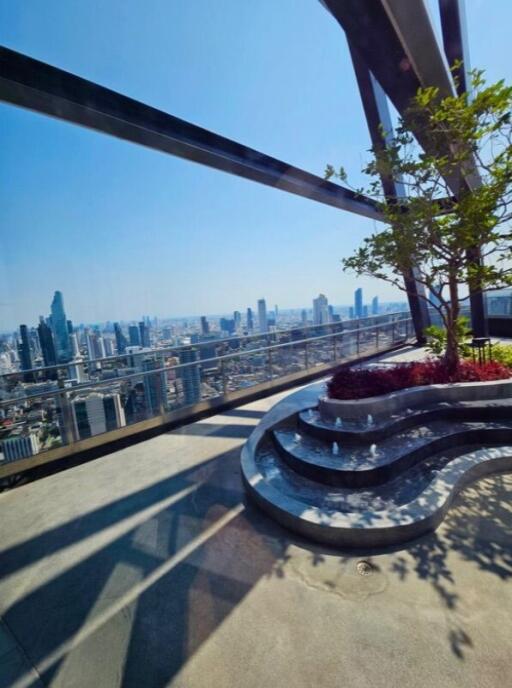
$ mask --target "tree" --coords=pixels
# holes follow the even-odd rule
[[[460,294],[464,284],[477,293],[512,285],[511,205],[512,197],[512,89],[501,81],[487,86],[482,72],[475,70],[471,74],[471,93],[440,98],[438,88],[420,88],[393,132],[381,132],[388,142],[386,146],[371,149],[372,158],[362,171],[371,178],[368,189],[355,189],[377,200],[386,226],[365,239],[363,245],[350,257],[342,260],[343,267],[356,273],[381,279],[407,292],[403,277],[413,269],[416,281],[426,289],[421,296],[438,312],[446,330],[445,362],[451,369],[459,366],[460,304],[470,296]],[[404,185],[407,195],[403,198],[385,198],[381,183],[382,178],[389,178]],[[326,178],[334,177],[346,182],[347,176],[343,168],[336,170],[329,164],[326,169]],[[417,144],[414,133],[429,144],[423,149]],[[452,192],[453,186],[459,190],[455,197]],[[453,66],[454,74],[460,64]]]

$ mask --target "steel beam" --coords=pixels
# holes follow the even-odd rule
[[[344,30],[350,43],[356,47],[362,58],[400,114],[404,113],[419,87],[437,86],[441,97],[455,94],[453,82],[434,33],[424,0],[321,0]],[[447,57],[453,64],[453,59],[464,59],[466,45],[462,6],[457,0],[447,0],[444,16],[446,34],[455,30],[459,37],[451,43]],[[471,297],[472,329],[476,336],[486,335],[485,301],[481,292],[472,292]],[[461,188],[474,189],[481,183],[476,173],[460,171],[446,180],[455,198],[459,196]],[[425,150],[429,151],[429,141],[421,131],[414,131],[417,140]],[[468,260],[476,263],[480,262],[480,252],[476,249],[468,253]],[[447,152],[451,142],[447,141]]]
[[[461,67],[455,70],[454,74],[457,78],[456,88],[459,94],[461,94],[468,91],[469,83],[467,76],[470,70],[470,60],[465,17],[465,8],[463,0],[439,0],[439,5],[441,21],[444,51],[449,65],[452,66],[457,62],[462,62]]]
[[[191,161],[198,163],[372,219],[381,220],[382,216],[375,202],[348,189],[229,139],[89,81],[4,47],[0,47],[0,100],[48,115]]]
[[[470,62],[465,15],[464,0],[439,0],[439,4],[443,38],[443,44],[446,57],[450,66],[459,61],[461,65],[455,72],[457,78],[456,87],[459,94],[467,92],[470,84],[467,76],[470,70]],[[486,300],[482,292],[470,290],[471,321],[474,337],[488,337],[489,331],[486,304]],[[476,248],[468,252],[468,261],[474,264],[481,264],[482,258],[480,249]]]
[[[393,129],[386,95],[379,84],[368,69],[357,48],[349,40],[349,47],[359,90],[372,143],[374,150],[383,150],[390,141]],[[406,289],[416,337],[419,344],[426,343],[425,329],[430,323],[424,285],[420,284],[415,277],[415,273],[413,268],[404,275],[404,284]],[[381,181],[386,199],[388,203],[400,203],[406,196],[406,191],[401,179],[395,179],[388,175],[381,175]]]

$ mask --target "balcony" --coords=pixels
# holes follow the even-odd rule
[[[1,567],[0,686],[35,686],[232,686],[391,685],[496,686],[506,682],[510,618],[506,603],[512,570],[510,501],[512,482],[511,474],[489,477],[461,492],[440,529],[400,548],[374,551],[328,549],[290,534],[246,500],[240,477],[240,447],[268,409],[291,392],[285,391],[229,409],[6,492],[0,498]],[[386,362],[414,358],[423,351],[407,347],[384,355]]]

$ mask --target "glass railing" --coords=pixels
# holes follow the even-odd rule
[[[226,352],[206,358],[202,342],[185,347],[139,352],[129,366],[125,364],[128,356],[117,356],[106,359],[88,362],[94,375],[85,382],[73,383],[64,376],[11,386],[13,374],[3,375],[0,402],[1,435],[0,444],[0,477],[24,470],[36,464],[63,457],[122,437],[186,418],[230,402],[244,399],[319,374],[345,362],[354,361],[404,343],[413,337],[412,322],[407,312],[378,318],[373,324],[366,325],[360,321],[349,329],[346,322],[329,325],[205,343],[211,353]],[[119,369],[113,367],[114,360],[118,362]],[[59,372],[68,366],[57,366]]]

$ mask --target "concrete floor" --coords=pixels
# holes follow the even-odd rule
[[[289,534],[245,501],[239,470],[239,448],[265,411],[284,395],[276,395],[183,428],[0,495],[0,686],[47,686],[67,688],[155,687],[206,688],[340,688],[412,686],[439,688],[501,687],[512,684],[512,474],[488,478],[462,492],[440,530],[401,549],[372,555],[320,548]],[[357,564],[363,560],[371,563],[370,575],[359,575]]]

